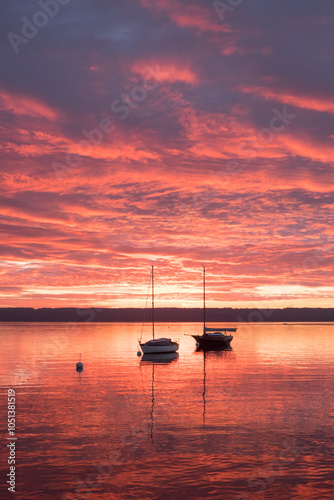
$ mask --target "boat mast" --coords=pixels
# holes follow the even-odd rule
[[[153,340],[154,338],[154,266],[152,266],[152,324]]]
[[[205,266],[203,266],[203,330],[205,334],[206,315],[205,295]]]

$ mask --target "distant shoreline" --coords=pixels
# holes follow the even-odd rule
[[[121,322],[128,323],[149,322],[152,318],[150,310],[131,308],[119,308],[115,309],[101,308],[42,308],[38,309],[28,308],[0,308],[0,322],[41,322],[106,323]],[[206,322],[247,323],[320,323],[334,323],[334,308],[287,308],[283,309],[227,308],[206,308]],[[178,308],[155,308],[155,322],[169,323],[180,322],[199,323],[203,321],[203,311],[199,308],[182,309]]]

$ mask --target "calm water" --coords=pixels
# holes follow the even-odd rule
[[[230,500],[269,499],[332,500],[334,487],[333,401],[334,351],[334,325],[240,325],[232,343],[233,351],[208,353],[196,352],[194,339],[183,335],[202,331],[199,324],[157,324],[157,335],[175,337],[181,339],[178,359],[148,362],[137,356],[141,324],[0,324],[2,348],[0,356],[1,397],[1,498],[32,499],[219,499]],[[16,495],[7,491],[6,475],[9,471],[7,440],[7,388],[16,390],[17,431],[16,452]],[[84,368],[81,375],[74,369],[81,351]]]

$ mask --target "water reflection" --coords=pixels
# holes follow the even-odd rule
[[[207,498],[214,500],[261,499],[332,500],[334,459],[333,408],[334,350],[333,325],[239,325],[232,351],[195,351],[193,339],[182,335],[202,330],[202,324],[156,324],[159,336],[181,336],[179,354],[137,358],[137,340],[141,325],[107,324],[83,324],[71,329],[62,324],[32,325],[1,324],[0,376],[2,391],[14,388],[17,396],[19,482],[16,500],[28,500],[58,498],[77,499],[148,498],[154,500],[167,498],[197,500]],[[80,351],[84,361],[84,372],[74,371]],[[5,477],[8,471],[6,461],[1,460],[1,471]],[[6,410],[3,402],[1,409],[5,420]]]
[[[153,443],[154,441],[153,437],[154,421],[154,372],[155,374],[154,368],[155,364],[161,364],[170,363],[177,360],[180,355],[176,352],[172,352],[170,353],[158,353],[144,354],[141,359],[141,363],[148,363],[152,364],[152,374],[151,397],[152,402],[150,412],[150,437]]]
[[[81,382],[81,375],[83,371],[83,367],[80,367],[76,366],[76,371],[78,374],[78,378],[80,384]]]
[[[227,348],[213,349],[205,350],[197,348],[196,351],[203,353],[203,390],[202,394],[203,402],[203,424],[205,427],[206,405],[206,364],[210,361],[210,357],[212,359],[231,360],[232,358],[231,354],[232,348]]]
[[[141,362],[150,362],[154,364],[155,363],[169,363],[178,359],[179,355],[177,352],[173,352],[169,353],[158,353],[144,354],[141,358]]]

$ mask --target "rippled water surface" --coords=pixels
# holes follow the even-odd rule
[[[183,334],[200,333],[200,324],[156,324],[157,336],[180,338],[179,356],[175,359],[158,359],[152,362],[137,356],[141,324],[28,324],[0,323],[1,351],[0,355],[1,399],[1,498],[43,499],[217,499],[222,500],[275,499],[325,500],[334,498],[333,391],[334,325],[276,325],[272,324],[240,325],[232,343],[233,351],[196,353],[194,339]],[[9,472],[7,442],[7,391],[10,387],[16,391],[16,494],[7,492],[5,475]],[[75,368],[81,352],[84,366],[82,373],[77,373]],[[143,334],[149,338],[149,329]]]

